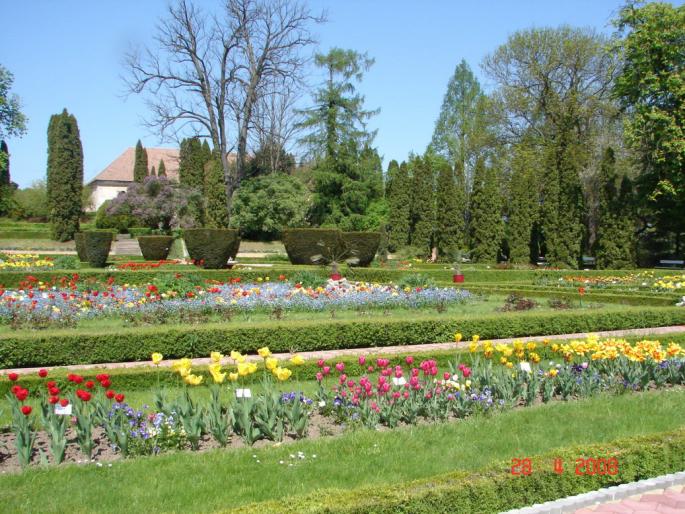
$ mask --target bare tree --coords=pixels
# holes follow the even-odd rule
[[[232,194],[239,185],[244,169],[249,132],[252,127],[255,106],[268,90],[266,85],[276,81],[298,83],[306,59],[301,54],[303,49],[314,42],[309,26],[313,22],[321,22],[324,18],[312,16],[307,6],[296,0],[225,0],[218,13],[203,12],[189,0],[177,0],[168,9],[167,16],[160,21],[155,39],[156,49],[145,48],[128,53],[125,59],[127,71],[126,83],[129,93],[147,93],[146,99],[151,115],[146,121],[147,126],[158,131],[162,139],[177,138],[181,132],[210,138],[221,159],[226,187],[226,201],[230,212]],[[229,166],[227,153],[231,151],[237,152],[236,166]],[[232,138],[228,128],[236,129]]]

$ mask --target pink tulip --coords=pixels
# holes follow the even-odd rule
[[[396,378],[401,378],[403,376],[403,372],[400,368],[400,370],[395,370],[395,372],[394,374]]]
[[[340,375],[339,380],[340,384],[344,384],[347,379],[347,376],[345,374],[341,374],[343,375]]]
[[[316,375],[316,379],[319,383],[320,382],[323,380],[323,376],[321,372],[317,372]]]
[[[323,369],[323,373],[324,375],[328,375],[330,373],[331,369],[329,366],[324,366]]]
[[[410,395],[408,391],[404,391],[403,393],[403,397],[406,399],[408,399]]]
[[[467,378],[471,375],[472,372],[470,368],[466,367],[465,366],[462,370],[463,375],[466,379]]]
[[[369,373],[373,373],[375,368],[373,366],[369,366],[367,369],[367,370]]]
[[[335,367],[338,372],[342,372],[343,371],[345,367],[344,363],[340,362],[336,364]]]
[[[347,383],[348,388],[352,389],[355,385],[355,384],[354,380],[349,380]]]
[[[392,395],[393,399],[399,399],[401,397],[401,393],[396,391],[395,393],[394,391]]]
[[[317,363],[317,366],[320,368],[324,367],[325,363],[326,362],[322,359],[319,359]]]
[[[359,356],[359,364],[360,366],[364,366],[366,362],[366,357],[364,355],[360,355],[362,356]]]
[[[412,365],[414,361],[414,358],[411,356],[407,356],[405,360],[405,361],[407,364],[408,365]]]
[[[450,373],[448,372],[444,372],[443,375],[443,379],[445,380],[449,380],[450,378]]]

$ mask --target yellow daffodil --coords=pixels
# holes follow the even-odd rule
[[[271,356],[271,352],[268,347],[263,347],[259,349],[258,350],[258,355],[263,358],[266,358]]]
[[[213,363],[219,363],[223,357],[223,356],[220,352],[214,351],[210,353],[210,358]]]
[[[159,365],[162,360],[163,360],[163,356],[161,353],[155,352],[156,353],[152,353],[151,358],[154,365]]]
[[[297,366],[303,365],[305,362],[304,358],[297,354],[295,355],[289,359],[289,362],[294,365]]]
[[[272,371],[276,369],[278,365],[278,360],[274,358],[268,356],[265,360],[265,366],[267,369]]]

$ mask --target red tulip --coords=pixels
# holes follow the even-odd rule
[[[81,384],[82,383],[84,379],[83,377],[78,375],[74,375],[73,381],[77,384]]]
[[[90,380],[85,383],[85,387],[89,389],[93,389],[93,388],[95,385],[96,384],[92,381]]]
[[[110,387],[111,385],[111,381],[107,379],[100,382],[101,386],[106,389]]]
[[[125,397],[125,395],[123,394],[117,394],[115,397],[116,402],[121,403],[124,401]]]
[[[69,402],[67,398],[64,398],[60,400],[59,403],[62,407],[67,407],[65,406],[69,405]]]
[[[47,377],[48,373],[49,372],[45,369],[40,369],[38,372],[39,377],[43,378]]]
[[[57,396],[50,396],[48,399],[48,400],[50,404],[54,404],[58,403],[59,399]]]
[[[20,401],[23,402],[27,398],[29,393],[27,389],[20,389],[15,393],[15,397]]]
[[[450,373],[448,372],[444,372],[443,375],[444,380],[449,380],[450,378]]]
[[[50,387],[48,390],[50,394],[51,395],[55,396],[59,394],[60,391],[59,388],[55,387]]]
[[[55,381],[48,381],[46,384],[46,386],[48,389],[56,386],[57,385]]]
[[[97,381],[101,382],[109,379],[110,378],[108,374],[99,374],[95,377]]]
[[[21,412],[26,416],[30,415],[32,411],[32,407],[28,405],[25,405],[21,407]]]
[[[115,392],[111,390],[107,390],[105,394],[107,398],[111,400],[112,399],[115,397]]]
[[[19,379],[19,375],[16,373],[12,372],[7,375],[9,380],[12,381],[16,381]]]

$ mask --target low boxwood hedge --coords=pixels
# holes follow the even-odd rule
[[[92,230],[83,232],[83,242],[87,260],[90,266],[98,268],[105,267],[107,262],[114,234],[108,230]]]
[[[157,261],[166,259],[169,253],[172,244],[174,240],[174,236],[152,235],[142,235],[137,237],[138,242],[145,260],[150,260]]]
[[[52,237],[50,231],[38,230],[0,230],[0,239],[19,239],[23,240],[30,239],[43,239],[50,240]]]
[[[606,330],[668,326],[685,323],[685,309],[678,307],[646,307],[642,309],[608,309],[593,311],[502,313],[496,315],[451,317],[438,315],[419,315],[410,319],[395,319],[379,318],[352,320],[306,321],[268,321],[239,325],[220,323],[195,326],[145,327],[103,331],[89,330],[64,330],[10,333],[0,337],[0,368],[135,361],[147,361],[152,352],[160,352],[168,358],[191,357],[204,357],[215,350],[227,353],[233,350],[254,353],[258,347],[269,346],[273,352],[306,351],[419,344],[450,341],[457,330],[468,338],[477,333],[484,339],[578,333]]]
[[[513,475],[511,471],[512,461],[502,461],[477,472],[457,471],[414,481],[372,486],[348,490],[340,489],[325,490],[305,495],[287,497],[287,501],[277,500],[250,504],[222,511],[226,514],[297,513],[360,514],[392,514],[399,513],[430,514],[475,513],[480,514],[495,513],[567,497],[607,487],[682,471],[685,458],[685,428],[674,431],[646,436],[618,439],[611,442],[564,448],[531,458],[533,471],[529,476]],[[575,475],[575,461],[579,458],[617,458],[619,472],[615,475]],[[553,461],[560,457],[566,466],[562,474],[553,472]]]
[[[229,258],[234,259],[237,255],[240,243],[240,239],[238,230],[232,229],[186,229],[183,233],[183,237],[185,241],[189,255],[195,261],[201,264],[204,268],[213,269],[220,269],[225,267]]]

